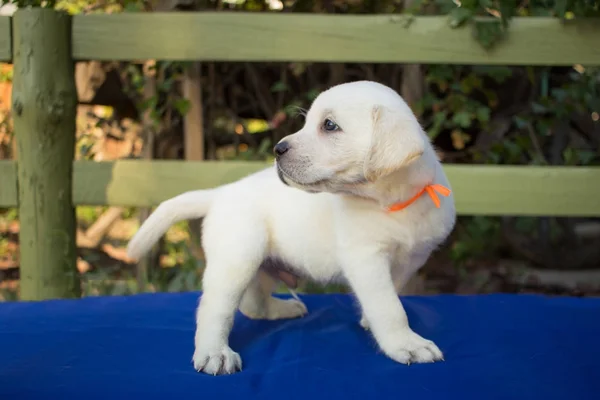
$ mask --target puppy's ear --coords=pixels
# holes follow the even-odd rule
[[[373,125],[372,140],[370,149],[365,160],[364,171],[366,179],[371,182],[379,178],[394,172],[409,165],[421,157],[425,150],[425,140],[421,132],[421,128],[412,115],[408,116],[401,112],[394,111],[382,106],[376,106],[372,111]]]

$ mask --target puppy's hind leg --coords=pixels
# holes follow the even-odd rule
[[[242,314],[252,319],[265,319],[269,320],[297,318],[307,314],[307,309],[303,302],[293,299],[282,299],[274,297],[271,295],[277,283],[271,275],[260,269],[243,296],[239,308]]]
[[[195,351],[193,357],[194,369],[213,375],[233,373],[241,369],[242,362],[240,356],[229,347],[228,341],[233,322],[234,314],[240,304],[242,296],[251,283],[265,255],[267,239],[266,229],[260,225],[260,221],[248,221],[247,216],[242,216],[243,224],[227,224],[227,218],[205,219],[204,242],[207,265],[203,278],[203,293],[196,313]],[[232,218],[238,216],[228,215]]]

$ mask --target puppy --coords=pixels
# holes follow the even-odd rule
[[[432,251],[446,239],[455,224],[455,206],[444,171],[428,138],[408,106],[396,92],[385,86],[368,80],[334,86],[318,96],[307,113],[304,128],[282,139],[275,147],[276,161],[274,166],[233,183],[212,189],[188,192],[161,203],[128,244],[128,256],[139,259],[176,221],[203,217],[203,243],[207,264],[203,279],[203,292],[196,316],[195,350],[193,358],[194,369],[210,374],[229,374],[241,369],[241,357],[229,347],[228,338],[237,308],[249,318],[274,319],[302,317],[308,311],[302,302],[271,297],[276,282],[263,266],[268,264],[323,283],[340,282],[349,285],[358,300],[362,313],[361,325],[371,331],[379,347],[389,358],[404,364],[433,362],[444,358],[436,344],[412,331],[398,295],[404,284],[426,262]]]

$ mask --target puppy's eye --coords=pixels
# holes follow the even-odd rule
[[[325,119],[324,123],[323,124],[323,129],[326,131],[331,132],[336,131],[340,129],[338,125],[330,119]]]

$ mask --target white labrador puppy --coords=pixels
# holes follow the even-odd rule
[[[350,286],[362,309],[361,325],[371,331],[382,351],[393,360],[404,364],[442,361],[443,354],[435,344],[412,331],[398,294],[402,287],[447,237],[455,224],[455,206],[444,171],[428,138],[408,106],[395,91],[378,83],[362,81],[335,86],[318,96],[307,113],[304,128],[284,138],[274,148],[277,158],[275,166],[230,184],[213,189],[189,192],[163,202],[141,227],[128,246],[128,255],[138,259],[177,221],[204,216],[203,241],[207,264],[203,279],[203,294],[198,308],[193,363],[196,370],[211,374],[232,373],[241,368],[241,357],[228,346],[228,339],[236,309],[251,318],[275,319],[300,317],[307,312],[305,305],[297,300],[279,299],[271,296],[275,282],[263,267],[268,263],[319,282],[343,282]]]

